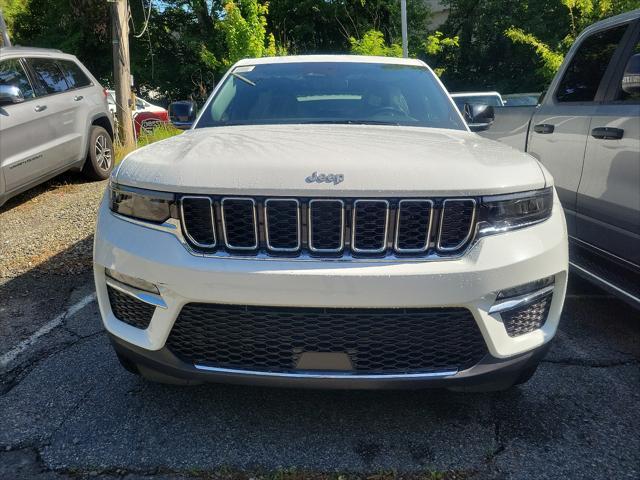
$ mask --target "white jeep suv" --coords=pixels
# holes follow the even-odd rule
[[[153,380],[184,383],[208,381],[331,388],[387,388],[431,386],[470,390],[503,389],[530,378],[558,327],[567,281],[567,235],[564,216],[548,173],[533,157],[471,133],[449,95],[428,66],[418,60],[347,56],[313,56],[249,59],[238,62],[218,85],[190,131],[131,153],[114,172],[99,213],[94,250],[94,271],[101,316],[124,367]]]

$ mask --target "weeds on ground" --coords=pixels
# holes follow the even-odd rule
[[[166,139],[182,133],[182,130],[177,129],[170,124],[166,123],[161,123],[152,130],[148,132],[142,132],[138,137],[136,145],[133,145],[129,147],[124,146],[117,141],[114,145],[115,159],[116,165],[127,155],[136,149],[158,141]]]

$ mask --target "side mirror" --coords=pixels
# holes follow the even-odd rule
[[[489,129],[495,118],[495,114],[493,106],[482,104],[472,104],[464,103],[463,115],[471,131],[477,132],[478,131],[483,131]]]
[[[191,101],[178,101],[170,104],[168,108],[169,116],[172,123],[179,129],[187,129],[191,127],[197,116],[197,106],[195,102]]]
[[[18,87],[10,85],[0,85],[0,106],[10,105],[11,104],[20,103],[24,101],[24,97],[21,91]]]
[[[624,92],[630,95],[640,94],[640,54],[636,54],[631,56],[627,64],[622,80],[621,87]]]

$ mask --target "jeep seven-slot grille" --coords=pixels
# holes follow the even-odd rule
[[[303,254],[332,257],[348,255],[356,257],[383,257],[389,255],[420,257],[432,255],[447,256],[459,254],[467,248],[473,239],[476,221],[476,202],[472,199],[424,199],[420,198],[396,199],[279,198],[196,196],[181,196],[180,203],[184,236],[194,250],[210,253],[221,251],[238,255],[253,255],[264,253],[274,256],[297,256]]]
[[[188,303],[182,309],[167,340],[167,348],[184,361],[203,366],[258,371],[289,372],[305,368],[298,365],[305,353],[334,353],[348,357],[351,372],[357,374],[430,372],[435,371],[463,370],[477,364],[487,352],[486,345],[471,312],[464,308],[373,309],[323,308],[302,308]]]

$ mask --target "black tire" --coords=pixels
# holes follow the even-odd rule
[[[538,364],[535,364],[535,365],[527,367],[526,369],[522,370],[519,376],[515,382],[514,381],[514,386],[519,385],[525,384],[526,383],[532,378],[536,371],[538,367]]]
[[[95,125],[90,128],[88,152],[82,172],[88,178],[92,180],[103,180],[108,179],[114,166],[114,156],[112,139],[109,133],[102,127]]]

